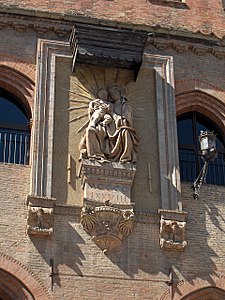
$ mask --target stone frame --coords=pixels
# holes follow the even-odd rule
[[[55,79],[55,75],[56,57],[58,56],[72,59],[72,55],[69,43],[65,42],[42,40],[41,38],[38,42],[37,58],[38,56],[37,69],[37,87],[34,112],[34,128],[32,162],[32,181],[30,194],[42,197],[52,197],[52,170],[53,148],[54,109]],[[174,89],[174,81],[173,58],[169,56],[154,55],[145,50],[143,57],[142,68],[149,68],[154,70],[155,74],[158,129],[160,133],[158,136],[160,169],[161,195],[161,209],[182,210],[180,199],[180,181],[178,151],[177,142],[176,117],[176,111]]]
[[[72,59],[72,55],[69,43],[57,41],[53,41],[38,39],[37,60],[37,79],[36,84],[37,88],[34,109],[34,124],[33,131],[34,133],[32,142],[33,146],[32,161],[31,189],[30,194],[35,196],[52,198],[52,172],[53,150],[53,133],[54,127],[55,81],[56,57],[58,56]]]
[[[182,205],[180,199],[181,188],[180,181],[178,150],[176,119],[176,111],[174,87],[174,75],[173,58],[169,56],[154,55],[146,50],[143,55],[143,59],[142,68],[146,68],[153,69],[155,73],[156,95],[157,116],[158,128],[158,139],[159,151],[160,173],[161,195],[161,208],[169,210],[182,210]]]

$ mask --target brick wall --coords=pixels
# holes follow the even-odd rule
[[[50,292],[51,281],[49,276],[50,272],[49,264],[50,258],[54,258],[54,299],[89,299],[93,297],[97,299],[116,299],[120,298],[127,299],[159,299],[168,289],[166,282],[168,280],[169,268],[173,268],[175,275],[175,285],[181,280],[190,282],[200,278],[209,284],[213,284],[213,277],[219,276],[223,273],[225,261],[224,244],[225,240],[224,233],[225,229],[224,216],[225,212],[224,201],[224,187],[203,186],[199,201],[195,201],[192,197],[191,184],[182,184],[182,198],[184,209],[188,214],[186,237],[188,244],[187,249],[182,253],[172,253],[161,250],[159,246],[159,221],[157,215],[152,214],[148,216],[137,214],[133,233],[125,240],[121,247],[110,254],[105,255],[91,240],[79,223],[79,214],[71,213],[70,209],[64,208],[55,215],[55,231],[52,239],[29,238],[25,235],[26,217],[26,196],[29,192],[29,185],[30,167],[7,165],[1,164],[0,168],[1,176],[0,182],[1,194],[1,202],[0,239],[1,251],[16,259],[26,266],[41,279]]]
[[[203,186],[199,201],[193,201],[191,184],[182,184],[182,191],[183,209],[188,212],[188,216],[186,237],[188,246],[185,252],[176,254],[165,252],[159,248],[159,221],[157,215],[151,214],[147,218],[143,215],[137,214],[133,233],[125,240],[121,247],[110,254],[105,255],[91,240],[79,223],[79,213],[70,213],[70,207],[63,212],[58,211],[55,216],[55,231],[53,237],[49,239],[42,239],[37,237],[29,238],[25,233],[27,211],[26,198],[30,189],[30,166],[22,166],[6,164],[0,164],[0,209],[1,213],[0,224],[0,251],[15,259],[28,268],[44,283],[47,290],[51,293],[51,283],[49,262],[52,257],[54,261],[54,286],[53,291],[54,299],[101,299],[159,299],[168,289],[166,282],[169,278],[169,268],[173,268],[175,275],[174,282],[175,286],[181,279],[194,285],[199,278],[209,285],[215,284],[213,277],[224,275],[225,255],[224,250],[225,234],[225,217],[224,194],[225,188],[213,186]],[[210,54],[199,56],[189,51],[178,55],[174,50],[170,49],[163,51],[152,49],[152,53],[174,56],[176,80],[196,78],[210,82],[225,90],[224,67],[224,60],[216,58]],[[35,65],[36,37],[32,37],[34,33],[28,32],[27,36],[7,29],[1,32],[1,39],[0,51],[19,56],[22,61]],[[88,12],[91,16],[97,14],[98,9],[107,15],[111,10],[102,10],[103,2],[99,2],[100,7]],[[165,6],[158,14],[165,14],[166,9],[172,13],[175,9]],[[119,5],[119,2],[104,1],[104,5]],[[142,2],[139,7],[145,6],[154,7],[151,2]],[[21,46],[29,38],[30,44],[23,47]],[[13,39],[18,45],[13,50]],[[188,26],[196,26],[197,20]],[[218,19],[222,20],[223,16],[218,13]],[[141,22],[146,22],[144,13]],[[220,4],[216,3],[214,13]],[[150,17],[154,13],[149,10]],[[133,21],[132,16],[133,11],[129,20]],[[26,4],[24,0],[21,5]]]
[[[57,241],[54,246],[55,262],[55,272],[61,274],[54,277],[54,299],[96,299],[159,299],[168,289],[166,282],[168,280],[169,268],[173,268],[175,274],[174,279],[174,285],[181,281],[194,282],[201,279],[210,285],[214,282],[213,276],[219,276],[223,274],[225,257],[223,247],[225,240],[224,234],[225,229],[224,220],[225,209],[223,204],[224,200],[224,187],[203,186],[199,201],[193,200],[191,184],[182,184],[184,209],[188,214],[186,237],[188,244],[187,249],[182,253],[172,253],[161,250],[159,246],[159,224],[156,215],[150,215],[147,221],[144,215],[137,215],[133,233],[125,240],[121,247],[110,254],[106,255],[96,246],[78,223],[79,217],[64,215],[58,215],[55,219]]]
[[[77,17],[97,19],[105,21],[109,21],[130,24],[137,24],[144,28],[147,26],[162,27],[169,29],[187,30],[195,33],[199,31],[205,34],[210,34],[212,33],[220,37],[224,36],[225,32],[225,19],[222,2],[218,0],[211,1],[199,0],[201,1],[188,0],[184,3],[179,2],[174,4],[173,2],[164,0],[157,1],[153,0],[142,0],[138,1],[132,0],[115,0],[111,1],[107,0],[80,0],[74,1],[60,0],[62,1],[50,0],[49,1],[25,0],[21,1],[11,0],[4,1],[0,0],[1,10],[5,9],[8,13],[10,7],[14,11],[19,8],[23,10],[31,10],[30,14],[35,14],[31,11],[36,10],[45,12],[73,15]]]

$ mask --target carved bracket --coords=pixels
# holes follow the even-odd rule
[[[174,211],[164,210],[159,210],[160,218],[160,247],[165,250],[179,251],[183,251],[186,247],[187,246],[187,242],[185,239],[186,217],[187,213],[185,212]]]
[[[53,214],[54,212],[55,199],[44,198],[40,197],[32,196],[28,196],[27,201],[28,208],[27,225],[26,230],[27,234],[37,236],[43,237],[47,237],[51,236],[53,232],[54,222]]]
[[[92,238],[92,239],[103,252],[110,252],[113,248],[118,247],[121,243],[124,237],[129,235],[132,231],[134,218],[134,213],[132,209],[128,210],[123,210],[110,206],[110,203],[107,205],[95,207],[89,207],[87,206],[83,207],[81,214],[81,224],[85,230]]]

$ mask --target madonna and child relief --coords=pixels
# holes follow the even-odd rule
[[[80,152],[80,159],[84,158],[85,159],[97,160],[100,162],[119,162],[123,163],[130,162],[136,162],[137,158],[137,150],[138,140],[133,124],[133,118],[132,109],[127,99],[122,95],[120,86],[117,84],[113,84],[108,88],[102,87],[97,90],[96,99],[90,101],[87,109],[88,113],[87,114],[88,120],[84,126],[81,127],[84,133],[79,146]]]
[[[106,160],[107,161],[132,162],[136,162],[136,155],[137,139],[135,131],[132,121],[132,109],[125,97],[122,97],[119,87],[120,86],[114,85],[108,89],[102,88],[97,92],[97,99],[90,102],[88,110],[89,123],[85,133],[80,144],[81,157],[85,158],[96,159],[102,161]]]

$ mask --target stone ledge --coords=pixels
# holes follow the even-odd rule
[[[27,205],[34,206],[42,206],[46,208],[50,208],[54,207],[56,203],[56,199],[54,198],[43,197],[31,195],[28,195],[27,198]]]
[[[160,50],[173,49],[177,52],[179,53],[183,53],[189,51],[191,51],[197,55],[203,55],[210,54],[214,56],[219,59],[223,59],[225,56],[225,48],[220,46],[212,45],[205,45],[198,43],[180,40],[176,40],[171,37],[170,39],[156,38],[149,37],[147,43],[147,49],[148,49],[150,45],[151,45]]]

